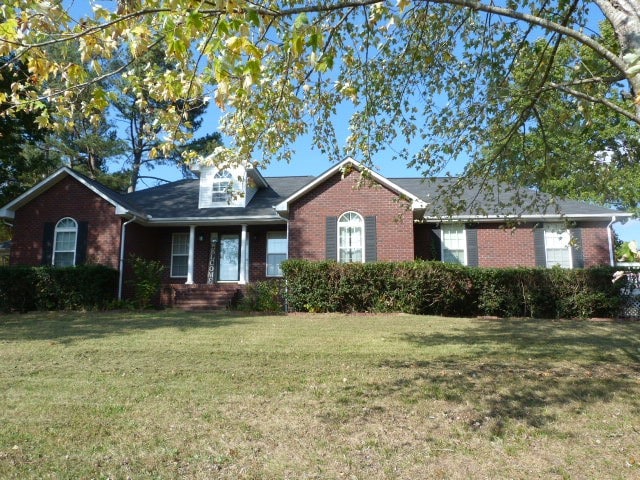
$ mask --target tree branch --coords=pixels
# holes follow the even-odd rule
[[[594,97],[583,92],[570,88],[566,85],[553,82],[548,82],[544,90],[556,89],[568,94],[588,101],[593,103],[597,103],[601,104],[625,117],[638,124],[640,124],[640,116],[635,115],[609,100],[605,98]]]

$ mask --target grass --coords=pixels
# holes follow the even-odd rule
[[[147,313],[40,313],[0,316],[0,478],[237,478],[241,479],[292,478],[414,479],[419,478],[639,478],[640,469],[640,323],[458,319],[401,315],[373,316],[321,315],[253,316],[168,311]]]

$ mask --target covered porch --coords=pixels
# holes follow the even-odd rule
[[[159,261],[165,266],[160,301],[161,306],[191,309],[222,309],[236,303],[246,290],[246,284],[280,276],[279,262],[287,258],[287,223],[280,222],[265,224],[216,225],[160,226],[149,227],[137,224],[130,225],[127,240],[127,253]],[[132,278],[130,270],[125,276]]]

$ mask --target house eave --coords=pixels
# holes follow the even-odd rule
[[[500,221],[569,221],[575,220],[586,221],[609,221],[614,217],[619,221],[624,219],[625,221],[634,215],[626,212],[618,212],[612,211],[611,213],[589,214],[540,214],[518,215],[464,215],[442,216],[424,216],[421,221],[428,223],[450,223],[471,222],[484,223]]]
[[[188,226],[192,225],[201,226],[244,225],[286,224],[286,220],[278,216],[270,215],[268,216],[258,215],[256,216],[235,216],[213,217],[156,217],[147,218],[143,223],[148,226]]]

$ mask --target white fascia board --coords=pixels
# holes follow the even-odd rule
[[[13,212],[21,206],[56,184],[63,179],[65,175],[72,173],[67,167],[62,167],[51,175],[40,182],[4,206],[0,211],[3,218],[13,218]],[[11,217],[6,216],[4,212],[10,212]]]
[[[376,181],[380,184],[412,201],[412,209],[417,209],[426,208],[427,203],[413,194],[395,184],[383,176],[368,168],[353,159],[349,157],[326,171],[311,182],[278,204],[273,207],[279,214],[286,214],[288,211],[288,204],[312,190],[345,167],[347,164],[351,164],[360,171],[365,170]]]
[[[257,185],[261,187],[266,188],[269,186],[267,181],[266,180],[259,171],[259,170],[252,166],[248,166],[246,170],[247,172],[247,176],[251,177],[257,184]]]
[[[479,222],[502,221],[511,221],[526,220],[530,221],[539,220],[545,221],[552,220],[560,221],[569,220],[611,220],[612,217],[616,217],[616,219],[629,218],[634,215],[626,212],[612,212],[611,213],[591,214],[544,214],[532,215],[534,214],[516,216],[494,215],[460,215],[444,217],[423,216],[424,221],[432,222],[451,223],[469,221]]]
[[[217,217],[189,217],[163,218],[155,217],[147,219],[144,223],[149,226],[166,226],[189,225],[207,226],[212,225],[231,225],[254,224],[285,224],[286,222],[282,217],[274,215],[263,216],[245,216],[241,217],[237,216]]]

